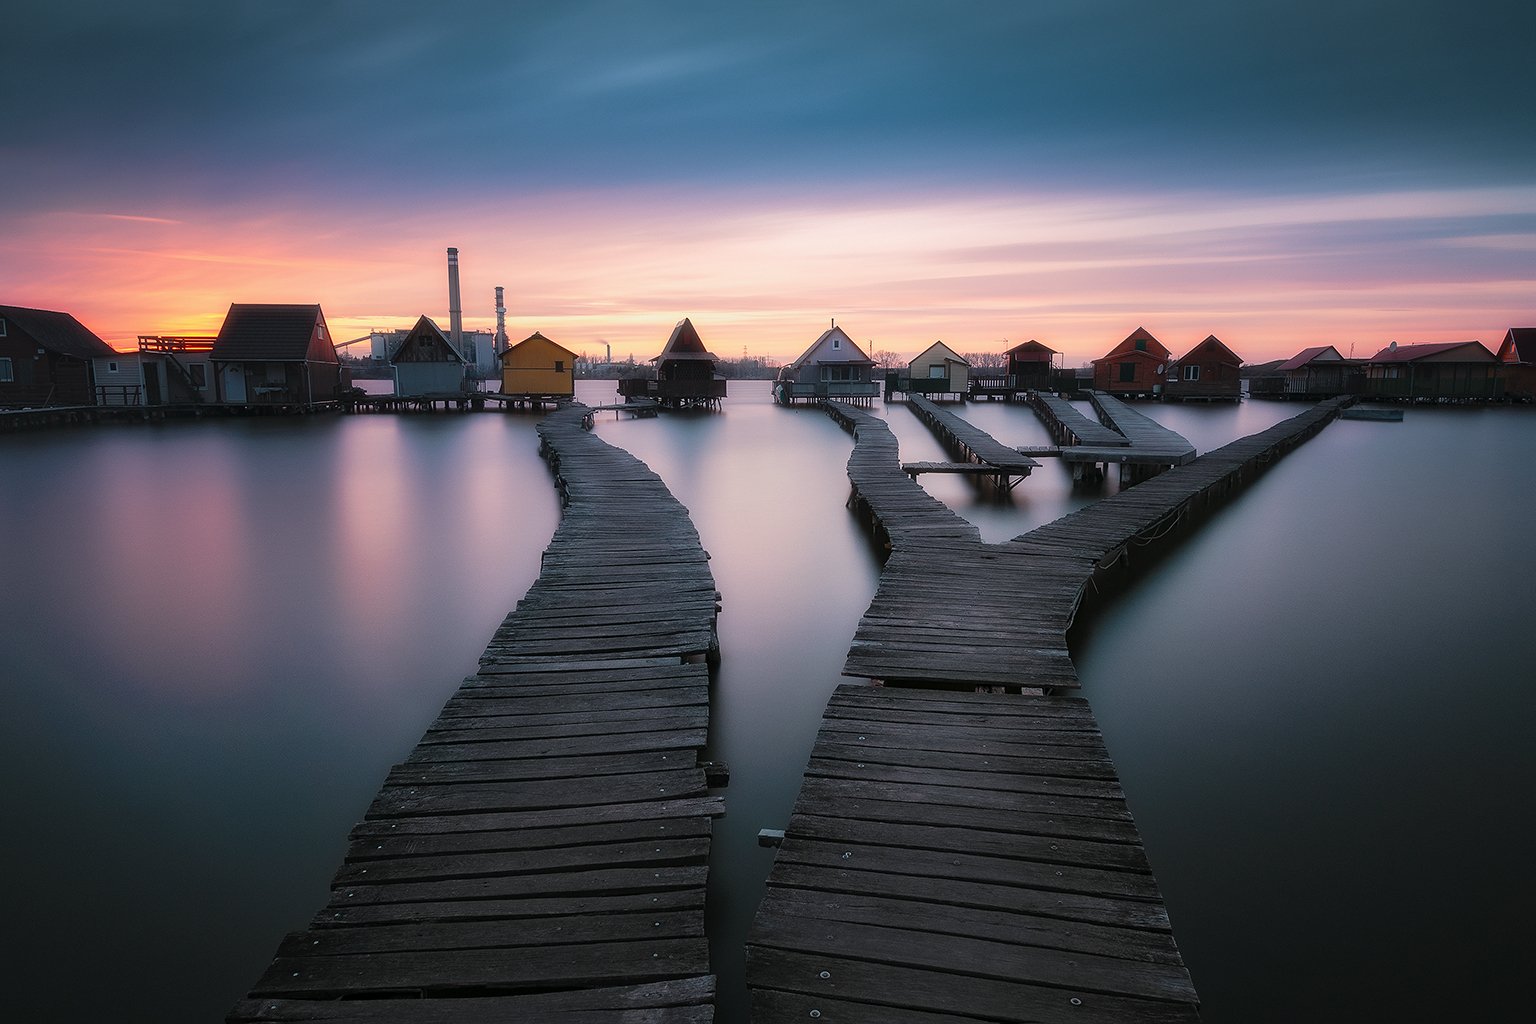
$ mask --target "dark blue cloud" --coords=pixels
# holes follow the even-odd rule
[[[229,198],[295,189],[345,193],[681,182],[939,182],[992,186],[1336,188],[1530,181],[1536,151],[1526,54],[1536,26],[1529,4],[1361,0],[1150,3],[1121,0],[736,4],[597,0],[575,3],[191,3],[172,0],[118,6],[63,1],[22,11],[8,28],[6,85],[0,95],[0,167],[12,206],[74,191],[141,196]]]

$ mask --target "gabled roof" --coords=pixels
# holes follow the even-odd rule
[[[1241,365],[1242,361],[1238,355],[1213,335],[1210,335],[1192,348],[1175,362],[1181,363],[1188,362],[1195,358],[1197,353],[1204,349],[1212,349],[1228,357],[1233,364]]]
[[[1496,358],[1478,341],[1464,341],[1462,342],[1434,343],[1403,345],[1392,344],[1378,352],[1368,361],[1374,363],[1405,363],[1450,353],[1459,349],[1471,347],[1474,351],[1467,352],[1472,361],[1492,361]]]
[[[82,359],[117,356],[117,352],[69,313],[13,306],[0,306],[0,317],[16,325],[39,345],[57,354]]]
[[[423,314],[389,358],[390,363],[405,362],[454,362],[464,364],[465,360],[439,328],[429,317]]]
[[[656,362],[686,360],[694,360],[715,362],[719,359],[707,350],[689,318],[685,317],[674,328],[661,353],[649,361]]]
[[[542,343],[568,355],[574,361],[576,357],[576,353],[554,342],[537,331],[534,334],[510,346],[501,355],[501,359],[505,359],[509,353],[529,345]]]
[[[1050,348],[1035,340],[1030,340],[1003,351],[1003,356],[1011,356],[1027,354],[1043,354],[1048,357],[1057,354],[1056,350]]]
[[[911,366],[929,359],[942,359],[948,362],[955,362],[969,367],[970,362],[941,341],[936,341],[912,360],[908,365]]]
[[[1536,326],[1525,328],[1511,328],[1506,334],[1498,353],[1500,360],[1507,362],[1536,363]]]
[[[1117,346],[1104,356],[1093,362],[1098,362],[1137,352],[1143,352],[1150,356],[1161,359],[1168,359],[1171,354],[1166,347],[1142,327],[1139,327]]]
[[[1274,368],[1276,372],[1284,372],[1300,369],[1331,352],[1333,356],[1323,361],[1343,361],[1343,357],[1333,345],[1307,347],[1290,359],[1283,362]]]
[[[327,361],[335,361],[334,349],[328,338],[317,338],[316,329],[324,324],[319,304],[232,304],[221,327],[210,357],[216,361],[303,361],[316,357],[325,358],[322,347],[331,349]]]
[[[821,363],[837,363],[874,366],[873,362],[842,329],[834,325],[820,336],[795,360],[784,369],[797,370],[809,362]]]

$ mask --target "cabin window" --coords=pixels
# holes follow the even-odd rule
[[[13,382],[14,380],[12,361],[10,357],[0,357],[0,382]]]
[[[1147,351],[1147,343],[1145,339],[1137,339],[1134,346],[1136,351],[1141,352]]]
[[[107,368],[108,373],[115,374],[119,372],[119,365],[117,361],[108,361]]]
[[[840,349],[840,338],[834,337],[832,340],[832,346],[834,350]]]
[[[932,379],[942,379],[946,377],[946,367],[941,365],[930,365],[928,377]]]
[[[188,366],[188,371],[191,383],[194,388],[198,390],[206,390],[207,386],[207,364],[201,363],[193,363]]]
[[[1136,378],[1136,362],[1124,362],[1119,365],[1119,382],[1134,382]]]
[[[1186,381],[1198,381],[1200,378],[1200,366],[1191,364],[1183,367],[1183,379]]]
[[[554,364],[554,369],[556,373],[564,372],[565,366],[563,360],[556,360]]]
[[[7,335],[6,319],[0,318],[0,338]]]

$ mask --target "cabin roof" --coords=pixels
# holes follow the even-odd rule
[[[1141,353],[1152,357],[1167,360],[1172,353],[1143,327],[1138,327],[1112,350],[1093,362],[1100,362],[1128,354]],[[1138,347],[1138,343],[1144,343],[1144,347]]]
[[[874,366],[873,362],[842,328],[834,325],[819,336],[799,357],[784,368],[788,370],[797,370],[813,360],[816,364],[826,363],[841,363]],[[813,359],[817,352],[824,349],[824,354]],[[834,348],[833,341],[839,342]]]
[[[0,305],[0,317],[18,326],[39,345],[60,355],[83,359],[114,357],[120,354],[83,325],[71,313],[5,305]]]
[[[1390,345],[1374,355],[1369,361],[1373,363],[1405,363],[1449,353],[1462,348],[1472,347],[1477,350],[1473,357],[1476,361],[1490,361],[1495,358],[1480,342],[1474,341],[1414,344],[1406,345]]]
[[[719,358],[708,351],[696,329],[689,318],[685,317],[677,323],[661,353],[649,361],[654,362],[689,360],[716,362]]]
[[[1199,352],[1203,349],[1215,349],[1229,357],[1232,363],[1241,365],[1242,359],[1227,346],[1213,335],[1210,335],[1193,347],[1175,362],[1181,363],[1190,361]]]
[[[308,358],[317,323],[322,321],[321,307],[317,304],[231,304],[213,347],[212,358],[219,361],[303,361]]]
[[[907,364],[911,366],[931,358],[941,358],[947,361],[959,363],[968,367],[970,362],[941,341],[936,341]]]
[[[1007,356],[1021,355],[1027,353],[1043,353],[1049,356],[1057,354],[1057,350],[1052,349],[1035,340],[1030,340],[1007,349],[1002,354]]]
[[[542,343],[552,347],[569,356],[574,360],[577,356],[573,351],[549,339],[536,330],[532,335],[510,346],[502,353],[500,358],[505,359],[507,355],[531,343]]]
[[[1510,328],[1506,334],[1500,349],[1499,355],[1503,360],[1525,363],[1536,363],[1536,327]]]
[[[389,358],[390,363],[405,362],[456,362],[464,365],[466,361],[440,329],[429,317],[423,314]],[[423,360],[415,357],[416,352],[427,339],[440,343],[440,348],[433,349],[438,358]]]
[[[1276,372],[1283,372],[1302,368],[1330,351],[1334,354],[1332,360],[1342,361],[1343,357],[1334,346],[1330,345],[1307,347],[1294,356],[1275,367]]]

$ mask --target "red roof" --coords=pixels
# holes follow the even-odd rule
[[[1092,362],[1099,362],[1134,353],[1143,353],[1154,358],[1167,359],[1171,354],[1166,347],[1142,327],[1139,327],[1117,346],[1104,356]]]
[[[1003,351],[1004,356],[1016,355],[1027,352],[1032,353],[1043,353],[1047,355],[1055,355],[1056,351],[1035,340],[1030,340]]]
[[[1228,357],[1228,361],[1236,365],[1241,365],[1242,361],[1238,355],[1213,335],[1209,335],[1176,362],[1183,363],[1193,360],[1198,352],[1206,348],[1214,349]]]
[[[1335,358],[1342,362],[1342,356],[1333,345],[1307,347],[1295,356],[1276,367],[1276,372],[1281,372],[1300,369],[1330,350],[1334,353]]]
[[[1443,354],[1473,345],[1478,351],[1474,358],[1478,361],[1492,361],[1495,357],[1478,341],[1416,344],[1399,346],[1394,343],[1378,352],[1369,361],[1373,363],[1403,363]]]

